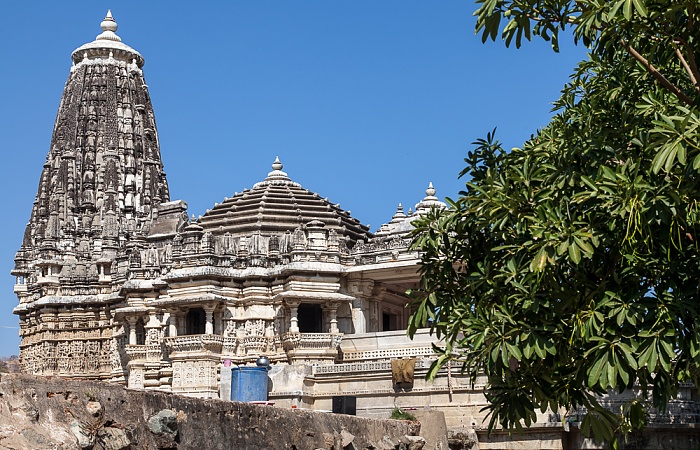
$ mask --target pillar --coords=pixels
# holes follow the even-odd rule
[[[327,310],[329,315],[329,322],[330,326],[329,331],[332,334],[339,333],[337,315],[338,303],[332,303],[327,306]]]
[[[213,315],[215,307],[213,306],[204,306],[205,313],[206,317],[205,328],[205,334],[210,335],[214,334],[213,317]]]
[[[298,320],[298,310],[299,302],[288,302],[290,309],[290,315],[289,332],[294,333],[299,333]]]
[[[136,327],[137,319],[136,317],[129,317],[126,319],[129,325],[129,345],[136,345],[137,343]]]

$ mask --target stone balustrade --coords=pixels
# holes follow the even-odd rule
[[[337,350],[343,337],[343,333],[296,333],[288,332],[282,336],[283,347],[286,351],[291,350],[306,350],[329,349]]]
[[[168,337],[164,338],[165,345],[171,355],[174,354],[199,352],[212,353],[221,353],[224,343],[224,337],[220,335],[206,334],[190,335]]]
[[[128,357],[130,362],[141,362],[147,359],[147,345],[125,345],[125,351]]]
[[[282,345],[286,353],[290,363],[304,362],[313,363],[332,363],[338,356],[338,351],[343,335],[342,333],[309,333],[287,332],[282,337]]]

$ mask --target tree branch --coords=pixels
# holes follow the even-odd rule
[[[700,71],[697,64],[692,46],[685,42],[685,48],[687,53],[689,66],[692,73],[691,79],[695,85],[696,91],[700,92]]]
[[[620,40],[624,48],[640,63],[659,81],[661,85],[674,94],[682,101],[688,105],[693,105],[693,99],[690,97],[677,86],[671,82],[662,74],[641,54],[623,39]]]
[[[674,47],[676,55],[677,55],[686,71],[691,81],[698,91],[698,87],[697,78],[695,74],[679,48],[674,43]]]

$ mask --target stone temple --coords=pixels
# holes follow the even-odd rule
[[[271,360],[269,398],[276,406],[332,410],[334,397],[354,396],[358,416],[387,417],[394,407],[443,410],[448,428],[483,430],[483,381],[472,382],[448,365],[431,384],[423,379],[434,358],[432,338],[425,329],[409,340],[405,331],[409,314],[406,291],[418,285],[418,255],[408,247],[412,220],[434,207],[443,208],[431,183],[412,211],[398,210],[374,233],[336,204],[293,181],[278,158],[254,188],[233,195],[206,212],[199,220],[188,218],[186,202],[170,198],[151,101],[143,74],[144,58],[117,35],[117,24],[109,12],[96,39],[75,49],[30,218],[12,271],[19,303],[14,310],[20,320],[20,362],[24,373],[106,380],[134,388],[153,389],[206,398],[227,398],[220,379],[224,365],[253,365],[261,355]],[[542,413],[531,432],[546,433],[529,442],[539,448],[561,448],[561,412]]]
[[[21,331],[20,361],[24,372],[107,380],[138,388],[166,390],[198,397],[219,397],[219,368],[226,359],[236,365],[253,364],[261,354],[271,359],[272,399],[328,409],[332,395],[368,391],[367,377],[390,377],[383,390],[392,393],[390,359],[431,356],[430,338],[408,341],[405,335],[408,314],[406,290],[417,284],[417,255],[408,248],[411,220],[432,207],[443,207],[430,183],[424,198],[407,214],[400,208],[375,234],[336,204],[292,181],[277,158],[268,174],[251,188],[225,199],[197,220],[188,218],[186,202],[170,198],[152,106],[143,72],[144,58],[117,35],[117,24],[109,12],[96,39],[76,49],[71,56],[73,62],[60,104],[49,151],[14,270]],[[340,385],[337,380],[357,377],[357,386]],[[420,371],[429,361],[419,360],[415,370]]]

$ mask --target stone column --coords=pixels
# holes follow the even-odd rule
[[[298,320],[298,307],[300,303],[297,301],[287,302],[290,309],[289,332],[294,333],[299,333]]]
[[[329,333],[334,334],[339,333],[337,315],[338,304],[334,302],[327,305],[327,310],[329,317],[329,322],[330,326],[329,329]]]
[[[352,303],[352,310],[353,322],[355,333],[364,333],[374,331],[371,321],[370,310],[370,298],[375,284],[373,280],[363,280],[353,280],[348,282],[348,289],[351,295],[355,298]]]
[[[178,335],[178,319],[177,312],[172,310],[169,314],[168,323],[168,334],[171,338]]]
[[[129,325],[129,345],[137,345],[136,324],[138,319],[135,317],[127,317],[126,319]]]
[[[178,310],[174,313],[175,315],[177,327],[177,334],[180,335],[184,335],[187,333],[186,326],[186,317],[185,313],[181,310]]]
[[[205,327],[205,334],[210,335],[214,334],[213,317],[215,306],[207,305],[203,307],[205,311],[206,318]]]

